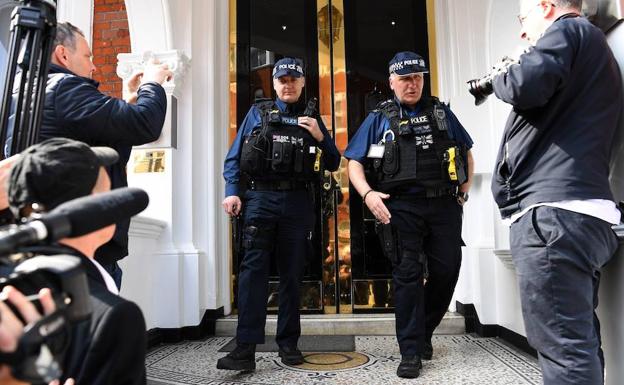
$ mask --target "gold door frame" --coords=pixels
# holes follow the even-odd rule
[[[347,102],[345,49],[344,26],[344,0],[317,0],[317,14],[319,78],[320,113],[341,154],[346,148],[348,140],[347,121]],[[342,158],[339,169],[333,175],[342,194],[343,200],[338,205],[334,195],[334,215],[329,218],[329,255],[323,263],[324,305],[324,313],[352,313],[351,294],[351,283],[350,222],[348,201],[349,187],[346,158]]]

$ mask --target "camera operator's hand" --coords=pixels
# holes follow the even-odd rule
[[[156,82],[162,84],[166,81],[172,80],[173,76],[173,72],[169,68],[168,64],[162,64],[155,59],[151,59],[146,65],[141,79],[141,84],[149,82]]]
[[[227,214],[231,216],[238,216],[241,211],[242,207],[242,203],[241,199],[237,196],[236,195],[232,195],[227,197],[223,200],[222,205],[226,213]]]
[[[25,321],[29,324],[37,321],[41,318],[41,314],[37,310],[33,304],[18,290],[10,286],[6,286],[0,294],[0,351],[7,353],[14,352],[17,348],[18,342],[24,331],[25,326],[11,310],[5,302],[10,302],[17,310]],[[40,290],[39,295],[39,299],[46,315],[50,314],[55,311],[55,306],[50,289],[45,288]],[[0,365],[0,384],[26,384],[14,379],[11,374],[10,367],[6,365]],[[67,380],[64,385],[74,385],[74,380]],[[51,384],[58,385],[57,381]]]
[[[19,339],[23,333],[25,326],[11,310],[5,302],[10,302],[18,311],[27,324],[34,323],[40,319],[41,315],[33,304],[19,291],[11,286],[6,286],[0,294],[0,351],[8,353],[16,350]],[[51,314],[55,309],[55,305],[50,290],[46,288],[40,290],[39,295],[39,299],[44,310],[45,315]]]

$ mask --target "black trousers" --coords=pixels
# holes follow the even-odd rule
[[[269,273],[271,254],[276,253],[278,269],[280,278],[279,287],[279,308],[276,340],[279,346],[295,346],[300,336],[300,284],[309,244],[308,236],[314,225],[314,215],[312,202],[306,190],[292,191],[247,191],[244,200],[244,216],[243,245],[245,252],[239,271],[238,282],[238,311],[237,342],[259,344],[264,343],[267,306]]]
[[[406,196],[391,197],[386,203],[391,215],[391,224],[399,237],[398,261],[393,264],[393,277],[395,296],[396,332],[401,354],[409,356],[422,354],[425,340],[430,340],[435,328],[439,325],[449,306],[457,281],[461,264],[461,245],[462,209],[455,197],[449,196],[434,198],[421,198]],[[426,284],[423,284],[423,252],[429,274]]]
[[[604,363],[600,337],[600,326],[595,311],[598,304],[598,292],[601,268],[612,258],[619,244],[609,223],[594,217],[548,206],[541,206],[531,210],[512,224],[510,234],[512,255],[518,279],[523,316],[528,342],[538,351],[544,384],[603,385]]]

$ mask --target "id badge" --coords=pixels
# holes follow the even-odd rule
[[[375,144],[371,144],[367,155],[368,158],[379,159],[383,158],[385,147],[384,145]]]

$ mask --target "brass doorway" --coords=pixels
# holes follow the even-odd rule
[[[261,97],[275,97],[271,79],[272,64],[284,56],[298,57],[304,61],[306,68],[305,99],[315,96],[319,98],[319,111],[322,119],[342,154],[350,138],[377,102],[389,97],[387,63],[396,52],[407,50],[419,52],[429,61],[428,20],[432,20],[433,0],[230,0],[230,140],[234,139],[238,128],[255,99]],[[327,173],[313,194],[316,204],[316,224],[302,287],[302,313],[321,313],[388,312],[393,310],[392,288],[390,263],[383,258],[374,230],[374,221],[355,190],[348,184],[347,160],[343,158],[339,170],[332,175]],[[278,275],[272,262],[268,307],[271,312],[277,310]],[[236,308],[236,278],[241,255],[232,255],[232,299]]]

